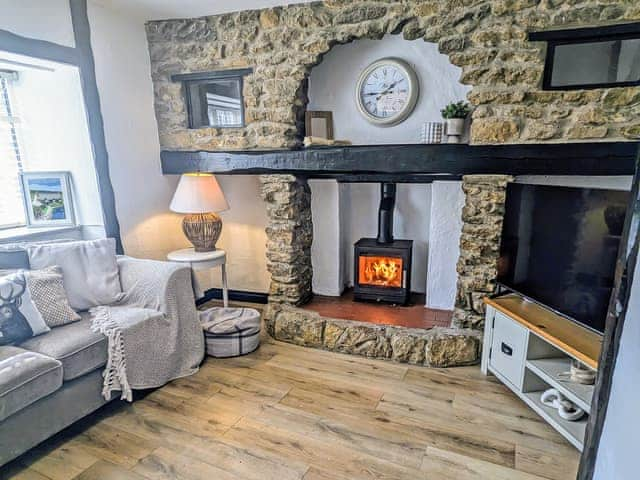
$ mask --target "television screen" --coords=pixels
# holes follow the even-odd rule
[[[585,188],[576,188],[512,183],[508,187],[498,270],[498,283],[509,289],[546,306],[595,331],[603,332],[610,297],[612,292],[615,268],[624,222],[629,193],[625,191]]]

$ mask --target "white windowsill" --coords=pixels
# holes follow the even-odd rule
[[[76,232],[81,230],[81,226],[44,227],[26,227],[18,227],[0,230],[0,243],[9,243],[32,240],[45,239],[52,234],[58,234],[68,232]]]

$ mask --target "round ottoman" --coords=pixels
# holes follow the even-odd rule
[[[207,354],[214,357],[221,358],[240,356],[250,353],[257,349],[260,343],[260,314],[257,310],[248,308],[231,308],[215,307],[204,311],[200,312],[200,321],[204,331]]]

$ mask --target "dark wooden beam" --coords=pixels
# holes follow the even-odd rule
[[[188,82],[208,80],[239,77],[248,75],[253,72],[253,68],[244,68],[242,69],[229,69],[181,74],[175,74],[170,77],[173,82]]]
[[[117,253],[124,254],[120,233],[120,229],[115,206],[115,196],[110,177],[109,160],[104,129],[104,125],[96,76],[94,59],[91,42],[91,32],[87,7],[87,0],[70,0],[69,2],[77,54],[79,61],[81,85],[86,111],[87,123],[93,154],[99,192],[101,200],[105,232],[107,236],[115,239]]]
[[[612,39],[612,37],[623,38],[637,38],[640,34],[640,22],[631,22],[621,24],[605,26],[576,28],[529,32],[528,37],[530,41],[552,41],[570,43],[579,42],[598,41]]]
[[[608,409],[614,373],[631,294],[631,289],[640,247],[640,156],[633,183],[630,202],[628,207],[626,220],[616,267],[614,288],[609,306],[601,354],[599,359],[595,390],[592,401],[591,414],[588,421],[585,440],[577,480],[592,480],[594,475],[598,451]]]
[[[413,183],[420,184],[431,183],[434,181],[450,181],[461,180],[462,175],[450,175],[408,174],[352,174],[348,175],[330,175],[326,178],[332,178],[336,180],[340,183],[378,183],[382,182],[399,183]],[[310,178],[325,178],[321,174]]]
[[[638,147],[638,142],[530,144],[480,146],[440,144],[434,145],[417,144],[334,147],[320,147],[290,150],[212,151],[161,151],[163,174],[179,174],[198,171],[220,174],[278,174],[287,173],[309,177],[334,177],[340,175],[388,174],[393,175],[464,175],[468,174],[553,175],[633,175]]]
[[[0,50],[7,52],[45,60],[74,65],[79,65],[81,62],[76,48],[65,46],[55,43],[21,36],[5,30],[0,30]]]

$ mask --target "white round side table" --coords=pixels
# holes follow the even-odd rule
[[[228,307],[228,293],[226,269],[226,251],[218,249],[208,252],[196,252],[194,248],[187,248],[170,252],[167,256],[169,261],[184,263],[188,263],[193,271],[208,270],[220,266],[222,274],[223,294],[223,304],[225,308]]]

